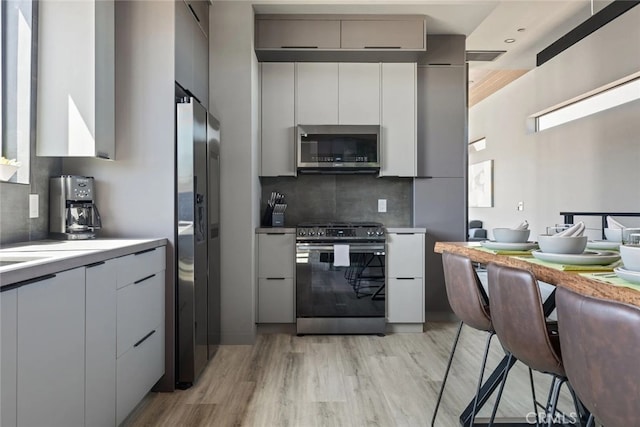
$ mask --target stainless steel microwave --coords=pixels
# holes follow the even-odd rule
[[[377,173],[380,168],[380,125],[297,125],[296,149],[297,167],[299,173]]]

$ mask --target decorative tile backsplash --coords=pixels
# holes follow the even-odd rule
[[[380,222],[389,227],[410,227],[412,223],[412,178],[378,178],[374,176],[352,175],[302,175],[296,178],[292,177],[261,178],[262,190],[261,207],[261,217],[266,207],[268,198],[273,190],[284,194],[288,205],[285,214],[285,226],[291,227],[303,222],[356,221],[367,221]],[[387,213],[378,213],[378,199],[387,199]]]

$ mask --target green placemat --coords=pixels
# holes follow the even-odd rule
[[[520,250],[497,250],[489,249],[481,246],[474,248],[485,252],[486,252],[499,255],[518,256],[525,257],[532,257],[531,252],[533,251],[531,250],[522,251]]]
[[[616,286],[627,287],[635,290],[640,292],[640,285],[629,282],[619,277],[614,273],[607,274],[589,273],[580,273],[580,275],[591,279],[599,281]]]
[[[559,264],[541,260],[533,257],[530,258],[526,257],[522,257],[518,256],[517,258],[521,259],[528,262],[552,268],[557,270],[571,272],[613,272],[613,268],[620,266],[620,261],[615,262],[607,265],[581,265]]]

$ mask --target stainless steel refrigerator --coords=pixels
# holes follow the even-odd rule
[[[177,159],[176,170],[177,248],[176,365],[176,379],[178,388],[187,388],[195,382],[210,359],[214,356],[220,341],[220,256],[219,223],[219,176],[220,124],[195,98],[185,95],[178,86],[176,92],[176,151]]]

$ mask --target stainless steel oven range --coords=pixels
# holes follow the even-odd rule
[[[296,248],[296,325],[298,334],[385,334],[385,233],[381,223],[336,223],[314,224],[301,224],[297,227]]]

